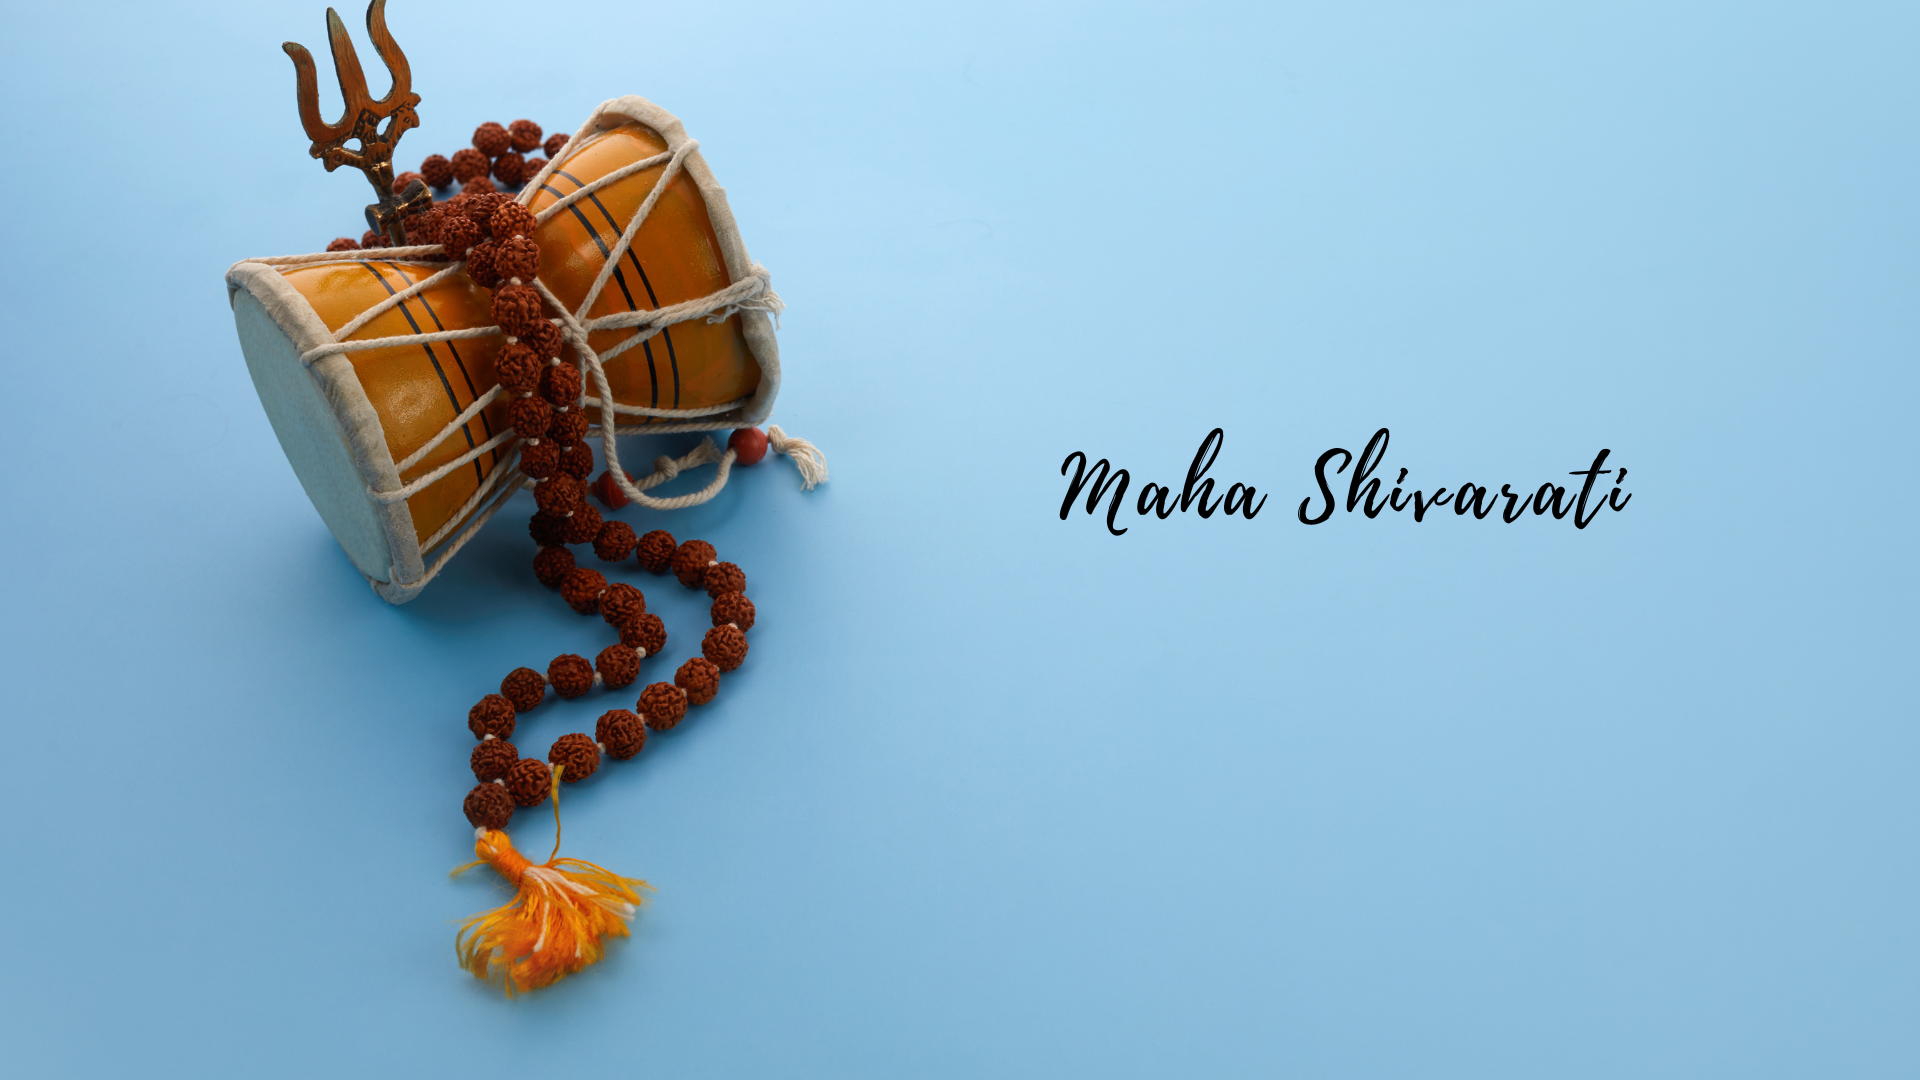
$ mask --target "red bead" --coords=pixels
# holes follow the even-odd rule
[[[754,426],[735,430],[729,438],[728,445],[735,453],[737,462],[745,467],[756,464],[763,459],[768,448],[768,439],[767,434]]]
[[[605,505],[611,509],[619,509],[629,504],[629,500],[617,484],[613,482],[610,472],[603,471],[593,482],[592,493]]]

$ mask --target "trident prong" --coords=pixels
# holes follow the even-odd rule
[[[282,45],[296,67],[297,102],[304,129],[312,141],[309,152],[330,172],[344,164],[364,172],[380,200],[366,208],[366,218],[373,231],[386,234],[394,244],[406,243],[402,217],[433,200],[424,183],[415,179],[401,195],[393,193],[393,151],[404,131],[420,125],[415,108],[422,99],[411,90],[411,71],[405,56],[386,27],[384,15],[385,0],[371,0],[366,18],[369,37],[392,77],[392,89],[378,102],[370,98],[365,76],[347,31],[334,9],[327,9],[329,39],[345,109],[339,121],[330,124],[322,120],[318,100],[316,69],[308,49],[291,41]],[[346,142],[358,141],[359,151],[347,149]]]

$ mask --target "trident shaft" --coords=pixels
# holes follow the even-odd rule
[[[282,45],[296,67],[298,108],[304,128],[311,140],[310,156],[324,161],[327,172],[346,164],[363,172],[377,193],[378,201],[364,208],[369,227],[398,246],[407,243],[402,217],[432,202],[432,195],[423,182],[416,178],[398,196],[394,191],[393,151],[404,131],[420,124],[415,108],[422,99],[410,90],[411,75],[407,59],[386,27],[384,16],[385,0],[371,0],[366,17],[369,38],[393,78],[390,92],[377,101],[370,98],[365,76],[348,33],[334,9],[327,9],[329,39],[345,109],[339,121],[327,124],[320,117],[315,64],[307,48],[289,41]],[[359,143],[357,152],[346,147],[351,140]]]

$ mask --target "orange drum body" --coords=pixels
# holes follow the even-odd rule
[[[491,329],[490,294],[456,271],[393,304],[392,297],[448,268],[423,256],[384,258],[375,250],[241,262],[227,277],[241,343],[263,404],[299,478],[343,548],[380,594],[397,603],[411,598],[495,506],[520,482],[505,395],[473,409],[497,385],[493,362],[505,339]],[[607,176],[639,162],[676,154],[677,167],[580,321],[692,303],[741,282],[755,272],[720,189],[676,119],[640,98],[608,101],[566,149],[537,191],[520,197],[537,215],[587,186],[593,191],[545,217],[536,235],[542,254],[540,280],[560,306],[575,314],[606,267],[624,231],[670,168],[663,162],[605,183]],[[602,365],[615,404],[628,407],[623,420],[661,431],[719,430],[759,423],[771,410],[779,379],[778,353],[767,313],[738,306],[665,326],[592,329],[585,334],[594,353],[617,352]],[[469,336],[354,349],[352,342],[428,336],[468,330]],[[337,332],[385,301],[388,307],[342,337]],[[571,341],[566,358],[580,363]],[[589,419],[603,419],[590,402]]]

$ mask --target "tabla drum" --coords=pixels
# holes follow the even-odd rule
[[[401,248],[244,260],[227,273],[229,294],[245,359],[268,417],[302,485],[349,558],[382,596],[395,603],[410,600],[524,479],[514,467],[520,449],[493,368],[503,340],[490,315],[490,295],[434,248]],[[765,270],[750,260],[722,190],[677,119],[642,98],[625,97],[605,103],[518,197],[536,214],[542,261],[538,286],[561,316],[567,358],[587,373],[587,414],[611,450],[613,433],[724,430],[761,423],[772,409],[781,374],[771,315],[779,310]]]

